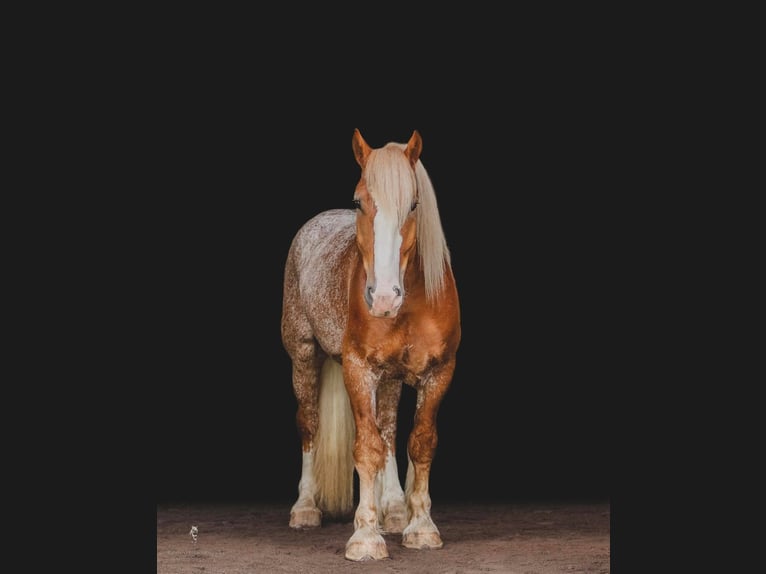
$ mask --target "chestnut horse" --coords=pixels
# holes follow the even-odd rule
[[[373,150],[355,129],[351,147],[362,172],[353,197],[354,209],[334,209],[319,213],[302,226],[291,243],[285,267],[281,329],[283,344],[292,361],[292,383],[298,406],[296,418],[302,446],[302,467],[297,500],[291,509],[289,526],[296,529],[320,526],[323,518],[350,519],[354,500],[354,468],[359,478],[359,499],[353,521],[354,531],[345,546],[345,558],[355,561],[388,558],[384,534],[401,533],[403,546],[416,549],[441,548],[444,544],[430,513],[429,475],[437,444],[436,415],[451,381],[461,334],[459,300],[433,187],[421,161],[422,139],[416,130],[406,144],[392,142]],[[407,445],[408,464],[404,491],[400,483],[395,454],[396,423],[402,383],[417,389],[415,420]]]

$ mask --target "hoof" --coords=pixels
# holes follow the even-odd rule
[[[415,549],[439,549],[443,547],[443,541],[442,541],[439,533],[435,531],[422,531],[420,532],[414,531],[403,534],[402,545],[405,547]]]
[[[319,527],[321,524],[322,512],[317,508],[303,508],[299,509],[295,509],[291,511],[289,524],[291,528],[297,529]]]
[[[364,561],[385,559],[389,557],[385,541],[379,533],[370,528],[361,528],[355,532],[346,544],[345,558],[352,561]]]
[[[402,533],[407,524],[407,514],[405,508],[400,510],[391,512],[385,515],[383,526],[385,533]]]

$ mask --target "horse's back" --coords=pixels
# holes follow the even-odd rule
[[[295,235],[290,247],[285,270],[282,327],[283,340],[289,351],[290,338],[314,337],[328,354],[339,357],[347,313],[347,296],[349,272],[351,259],[357,255],[354,246],[356,229],[355,224],[355,211],[346,209],[336,209],[322,212],[306,222]]]

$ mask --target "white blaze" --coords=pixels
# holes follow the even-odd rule
[[[402,239],[396,217],[378,210],[374,220],[374,287],[372,313],[377,316],[391,314],[395,314],[401,304],[403,291],[400,280],[399,271],[399,258]]]

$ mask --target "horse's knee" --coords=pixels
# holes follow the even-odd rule
[[[438,437],[435,428],[430,430],[417,432],[413,431],[409,438],[408,445],[408,453],[413,462],[424,463],[432,460],[435,452],[438,441]]]
[[[367,472],[374,474],[384,467],[385,459],[385,443],[376,428],[370,429],[357,429],[357,435],[354,447],[354,460],[358,467]]]

